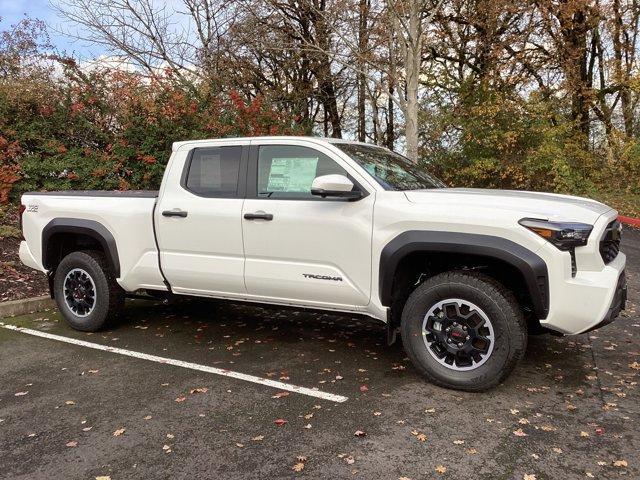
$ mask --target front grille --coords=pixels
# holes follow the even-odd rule
[[[605,264],[611,263],[617,256],[620,250],[621,232],[621,224],[617,219],[609,223],[600,242],[600,246],[599,248],[601,256]]]

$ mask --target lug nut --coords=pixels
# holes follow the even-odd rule
[[[467,326],[464,326],[462,327],[464,331],[467,331]]]
[[[466,340],[469,340],[470,338],[470,337],[468,334],[466,337]]]
[[[463,343],[458,343],[458,347],[462,347],[463,345]]]

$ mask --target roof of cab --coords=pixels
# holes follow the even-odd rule
[[[303,139],[317,142],[334,143],[344,143],[368,145],[371,146],[371,144],[343,139],[323,137],[301,136],[257,136],[255,137],[234,137],[193,140],[179,141],[173,143],[172,150],[174,151],[185,145],[191,145],[195,146],[202,144],[221,143],[236,140],[245,140],[249,141],[258,140],[299,140]]]

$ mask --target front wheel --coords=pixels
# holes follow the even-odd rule
[[[62,259],[55,272],[54,283],[55,298],[60,312],[72,328],[83,331],[93,332],[102,329],[112,317],[120,310],[124,303],[124,293],[117,283],[102,253],[95,251],[78,251],[71,253]]]
[[[433,383],[448,388],[470,391],[482,391],[493,387],[505,379],[524,355],[527,343],[527,326],[521,310],[513,294],[493,278],[473,272],[456,271],[442,273],[429,279],[416,288],[409,297],[403,310],[401,329],[403,343],[409,357],[418,370]]]

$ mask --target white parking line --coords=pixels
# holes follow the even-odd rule
[[[47,339],[54,340],[70,344],[117,354],[158,363],[171,365],[179,367],[223,376],[263,385],[277,389],[305,395],[339,403],[345,402],[349,397],[324,392],[314,389],[303,387],[246,374],[189,362],[147,354],[130,350],[108,346],[25,328],[0,322],[0,327],[22,333]]]

